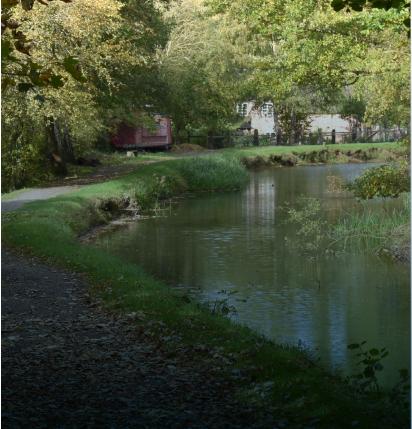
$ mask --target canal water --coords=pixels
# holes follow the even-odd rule
[[[349,247],[337,256],[320,256],[317,270],[313,259],[287,243],[293,238],[295,226],[286,223],[285,203],[295,206],[302,196],[319,198],[322,202],[322,216],[332,222],[349,211],[361,210],[361,204],[348,194],[329,192],[328,187],[328,176],[352,179],[371,165],[359,164],[347,164],[288,168],[274,168],[252,173],[249,185],[241,192],[216,193],[182,199],[159,217],[143,219],[98,237],[96,244],[135,263],[173,287],[185,288],[200,301],[211,302],[224,299],[238,311],[231,317],[276,341],[305,347],[324,365],[348,375],[357,371],[357,359],[346,345],[367,340],[366,348],[387,347],[390,355],[382,362],[385,368],[382,377],[383,384],[389,386],[397,380],[398,369],[410,367],[410,300],[409,269],[406,265],[376,255],[373,250],[374,242],[361,242]],[[400,202],[380,200],[367,203],[373,210],[388,210]]]

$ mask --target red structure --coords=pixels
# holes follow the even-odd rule
[[[125,125],[120,125],[118,129],[117,134],[112,137],[112,145],[118,149],[133,149],[161,147],[167,148],[172,144],[171,123],[169,118],[158,115],[155,116],[156,124],[156,129],[152,131],[142,127],[136,128]]]

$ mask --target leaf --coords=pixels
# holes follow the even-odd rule
[[[23,8],[23,9],[27,11],[32,9],[34,2],[34,0],[21,0],[21,4]]]
[[[11,42],[8,40],[2,40],[1,43],[1,60],[3,61],[10,58],[11,52],[13,51],[13,47]]]
[[[368,366],[368,367],[365,368],[363,372],[364,376],[368,378],[371,378],[375,376],[375,372],[373,368]]]
[[[369,350],[370,355],[374,356],[379,355],[379,350],[375,348]]]
[[[354,343],[350,344],[346,347],[351,350],[356,349],[357,349],[361,346],[357,343]]]
[[[18,0],[2,0],[1,5],[3,10],[16,6],[19,2]]]
[[[64,81],[62,77],[63,76],[57,75],[52,75],[50,79],[50,83],[52,87],[56,88],[60,88],[60,87],[64,86]]]
[[[345,7],[345,3],[344,0],[333,0],[331,4],[332,6],[335,11],[339,11],[343,9]]]
[[[40,102],[41,103],[42,103],[46,100],[45,97],[39,94],[38,94],[33,98],[36,100]]]
[[[64,67],[67,72],[76,80],[81,82],[85,82],[86,80],[81,71],[80,65],[78,59],[72,56],[71,56],[64,58],[63,65]]]
[[[29,91],[29,90],[34,88],[34,85],[31,83],[19,83],[17,86],[18,91],[21,92],[25,92]]]

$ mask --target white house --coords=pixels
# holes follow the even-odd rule
[[[275,124],[273,107],[273,103],[269,102],[264,103],[258,108],[255,107],[255,103],[251,101],[247,102],[237,103],[237,112],[240,116],[245,117],[246,120],[242,128],[253,130],[256,129],[258,130],[259,134],[271,134],[276,132],[275,128]]]
[[[255,107],[255,103],[252,101],[239,103],[237,105],[237,113],[247,119],[242,128],[252,130],[257,129],[259,134],[263,135],[277,133],[276,124],[273,106],[273,103],[269,102],[265,102],[259,107]],[[323,114],[321,115],[311,115],[308,117],[310,124],[308,131],[311,132],[316,132],[319,128],[324,132],[330,132],[334,129],[338,133],[351,131],[351,125],[349,121],[340,117],[338,114]]]

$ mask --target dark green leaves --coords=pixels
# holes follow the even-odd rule
[[[399,9],[403,8],[408,7],[409,2],[402,0],[333,0],[331,4],[333,8],[337,11],[341,10],[345,8],[354,10],[355,11],[362,11],[367,4],[369,7],[388,10],[392,8]]]
[[[23,83],[19,83],[17,86],[18,91],[21,92],[28,92],[29,90],[34,88],[34,85],[30,83],[25,82]]]
[[[360,346],[360,344],[356,343],[352,343],[354,344],[350,344],[346,347],[351,350],[358,349]]]
[[[11,58],[11,54],[13,50],[12,44],[11,41],[7,40],[2,40],[1,43],[1,57],[2,61],[7,60]]]
[[[63,65],[65,70],[76,80],[81,82],[85,82],[86,80],[82,73],[78,58],[71,56],[64,58]]]
[[[56,88],[60,88],[60,87],[64,86],[64,82],[62,77],[59,75],[52,75],[50,79],[50,83],[52,87]]]

